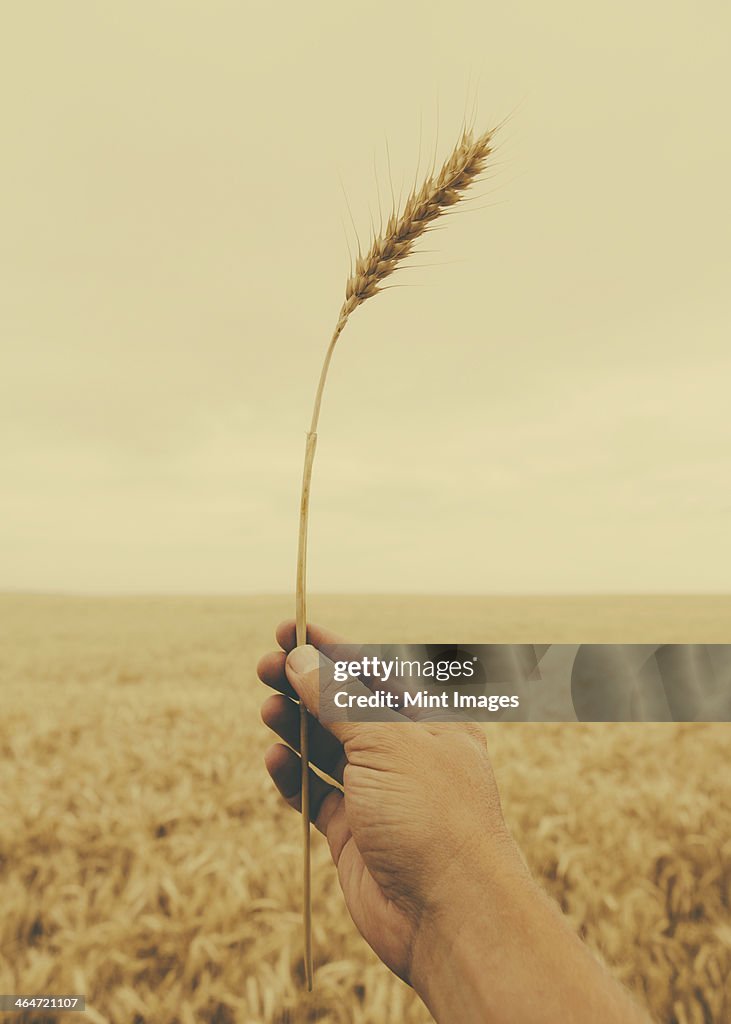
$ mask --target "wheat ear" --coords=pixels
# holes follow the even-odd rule
[[[466,190],[483,171],[491,151],[492,130],[474,138],[472,132],[465,129],[458,143],[437,175],[430,174],[419,189],[411,192],[401,213],[393,211],[382,233],[374,237],[367,253],[358,255],[355,266],[347,283],[345,297],[324,360],[315,397],[310,429],[307,434],[300,507],[296,586],[296,641],[298,646],[306,644],[306,563],[310,489],[321,403],[330,363],[337,342],[350,316],[358,306],[381,290],[381,283],[396,270],[413,251],[415,244],[435,220],[458,202]],[[313,978],[311,926],[309,758],[308,718],[304,703],[300,703],[301,802],[304,837],[303,859],[304,875],[303,883],[304,961],[307,988],[311,991]]]

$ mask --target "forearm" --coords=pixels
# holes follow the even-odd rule
[[[521,866],[509,865],[497,872],[493,864],[477,888],[472,878],[464,891],[430,917],[426,935],[421,933],[415,950],[414,983],[438,1024],[557,1024],[648,1024],[649,1018],[635,1004],[627,992],[603,968],[573,932],[555,904],[538,887]]]

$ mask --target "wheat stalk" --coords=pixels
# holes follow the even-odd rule
[[[306,643],[306,562],[310,489],[321,403],[330,363],[337,342],[351,315],[358,306],[380,291],[382,282],[394,272],[413,251],[415,244],[435,220],[458,202],[466,190],[484,170],[491,148],[494,131],[489,131],[475,138],[470,130],[465,129],[458,143],[436,176],[432,172],[419,189],[410,193],[400,214],[394,209],[382,233],[375,236],[367,253],[359,254],[346,287],[345,297],[324,360],[315,397],[310,429],[307,435],[301,495],[296,583],[296,641],[298,646]],[[306,982],[308,990],[312,989],[310,853],[309,747],[307,714],[304,704],[300,703],[301,801],[304,836],[303,861],[304,872],[303,907]]]

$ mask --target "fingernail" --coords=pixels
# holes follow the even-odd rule
[[[319,654],[316,648],[310,645],[306,645],[295,648],[289,655],[287,661],[289,667],[298,675],[303,676],[319,668]]]

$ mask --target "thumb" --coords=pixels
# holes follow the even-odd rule
[[[335,664],[313,645],[303,645],[292,650],[287,658],[285,669],[288,680],[309,713],[315,718],[344,745],[353,739],[366,725],[361,711],[360,721],[354,720],[357,713],[347,708],[339,710],[335,698],[336,693],[347,690],[348,697],[372,697],[372,692],[356,677],[349,674],[344,682],[341,673],[336,681]],[[379,721],[407,721],[394,711],[387,712],[380,710],[378,717]]]

